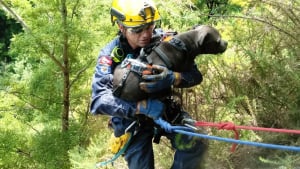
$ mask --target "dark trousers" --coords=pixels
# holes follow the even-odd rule
[[[193,137],[187,135],[172,133],[168,133],[164,135],[171,141],[172,146],[176,151],[174,157],[173,163],[171,169],[200,169],[201,163],[204,153],[207,148],[206,144],[203,143],[199,138]],[[147,128],[140,129],[133,138],[125,154],[125,160],[127,161],[129,169],[154,169],[154,158],[152,141],[154,134],[152,126]]]

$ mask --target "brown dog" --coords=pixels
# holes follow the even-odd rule
[[[149,55],[142,55],[137,59],[126,59],[118,66],[116,68],[114,72],[114,81],[113,79],[114,94],[119,97],[125,100],[132,101],[137,101],[145,99],[151,96],[139,88],[139,83],[143,81],[141,77],[143,72],[147,71],[149,66],[146,64],[151,64],[162,65],[173,71],[180,72],[187,71],[193,66],[194,60],[197,55],[204,54],[216,54],[223,53],[227,48],[227,42],[221,39],[220,33],[214,28],[210,26],[204,25],[200,25],[191,30],[177,35],[168,41],[161,42],[158,46],[154,47]],[[148,63],[141,62],[145,57]]]

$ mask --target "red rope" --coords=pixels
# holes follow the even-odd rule
[[[235,123],[229,122],[222,122],[218,123],[206,122],[202,122],[198,121],[193,125],[200,127],[200,126],[207,127],[216,127],[219,129],[229,130],[233,130],[235,134],[235,139],[238,140],[239,138],[239,134],[237,130],[238,129],[250,130],[259,131],[277,132],[282,133],[299,134],[300,134],[300,130],[281,129],[273,128],[254,127],[250,126],[240,126],[233,124]],[[231,152],[234,152],[237,145],[238,144],[233,144],[231,150]]]

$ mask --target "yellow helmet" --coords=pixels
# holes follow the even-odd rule
[[[111,20],[113,24],[117,21],[124,25],[126,27],[137,27],[148,23],[152,23],[160,20],[160,15],[153,1],[151,0],[113,0],[111,9],[110,14],[111,12]]]

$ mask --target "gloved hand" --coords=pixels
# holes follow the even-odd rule
[[[180,82],[181,78],[181,74],[177,72],[174,72],[170,70],[163,66],[157,65],[152,65],[152,69],[153,69],[158,72],[158,74],[152,75],[143,75],[142,78],[147,81],[143,82],[142,81],[139,85],[141,89],[148,93],[152,93],[160,91],[167,88],[171,87],[171,85],[178,85]]]
[[[163,113],[165,108],[164,104],[160,101],[156,99],[150,99],[146,100],[140,101],[137,103],[137,110],[136,114],[143,114],[155,120],[156,119],[158,119]]]

